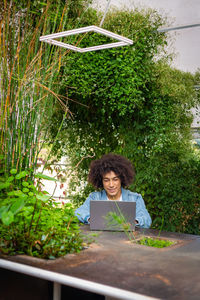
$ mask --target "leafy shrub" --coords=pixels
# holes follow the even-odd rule
[[[56,99],[64,109],[66,117],[68,111],[67,106],[57,94],[60,84],[60,72],[66,52],[63,55],[58,47],[52,47],[39,41],[40,36],[63,30],[67,25],[69,30],[77,24],[77,18],[83,18],[82,14],[88,4],[89,0],[71,0],[67,2],[63,0],[37,1],[18,1],[5,1],[0,7],[1,31],[3,38],[0,43],[0,53],[1,79],[0,84],[1,106],[0,122],[1,126],[1,138],[0,173],[5,175],[0,176],[0,253],[9,254],[23,253],[44,258],[51,258],[60,256],[70,252],[78,252],[82,247],[82,238],[79,228],[77,219],[74,215],[74,207],[70,204],[59,206],[50,196],[40,190],[40,186],[34,186],[34,173],[37,166],[38,157],[43,143],[48,139],[48,130],[50,119]],[[35,174],[35,178],[45,178],[40,174]],[[61,121],[58,127],[62,127]],[[56,132],[60,132],[57,127]]]
[[[33,256],[52,259],[70,253],[78,252],[83,249],[83,237],[81,233],[77,218],[74,214],[74,207],[69,203],[60,205],[53,200],[50,195],[45,192],[40,191],[39,185],[35,186],[34,182],[29,176],[28,171],[22,171],[18,173],[16,169],[12,169],[8,178],[0,180],[0,253],[9,255],[20,254],[26,254]],[[35,178],[39,179],[43,178],[53,180],[54,179],[42,174],[36,174]]]
[[[172,245],[175,243],[172,241],[159,239],[147,237],[144,237],[138,241],[137,242],[138,244],[152,247],[161,248],[167,247]]]

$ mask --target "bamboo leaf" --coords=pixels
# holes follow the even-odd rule
[[[35,173],[35,178],[43,179],[47,180],[56,181],[58,180],[54,178],[41,173],[37,173],[36,175]]]

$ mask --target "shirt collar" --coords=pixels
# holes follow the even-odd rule
[[[121,187],[122,197],[122,201],[125,201],[126,195],[126,190],[125,189]],[[102,200],[107,200],[107,195],[105,190],[103,190],[102,193]]]

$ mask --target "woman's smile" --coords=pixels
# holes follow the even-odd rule
[[[107,173],[103,176],[103,186],[106,192],[107,196],[109,200],[119,200],[119,199],[121,195],[121,181],[118,175],[116,174],[112,171],[111,171]]]

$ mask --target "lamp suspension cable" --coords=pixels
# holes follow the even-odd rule
[[[104,20],[108,11],[108,9],[110,5],[111,0],[108,0],[108,1],[104,14],[100,23],[99,27],[102,27]]]

